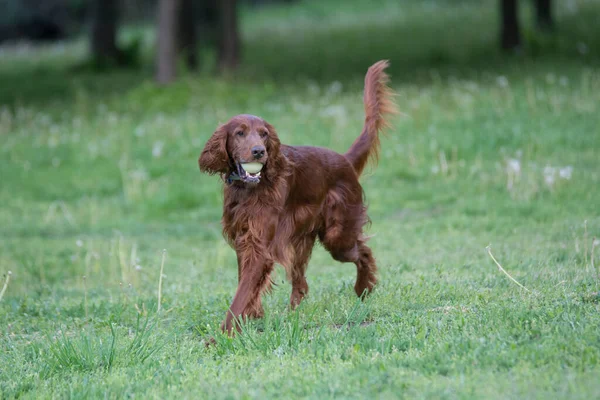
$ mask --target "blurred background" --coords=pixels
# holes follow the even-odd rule
[[[305,78],[320,80],[342,80],[360,75],[368,64],[380,58],[392,58],[394,70],[400,72],[400,79],[411,80],[426,77],[430,68],[479,69],[501,64],[499,71],[518,57],[519,61],[550,57],[591,63],[598,58],[598,2],[594,0],[436,0],[424,1],[402,0],[349,1],[327,0],[105,0],[1,0],[0,41],[2,56],[2,99],[8,103],[17,99],[27,101],[31,74],[62,72],[81,76],[91,72],[106,72],[112,70],[135,70],[126,86],[133,86],[151,77],[160,84],[171,83],[183,74],[230,74],[247,79],[290,80]],[[56,81],[54,77],[34,82],[37,89],[45,85],[56,95],[69,91],[63,78]],[[18,60],[31,53],[39,54],[36,62],[6,64],[9,59]],[[123,85],[102,85],[105,92]],[[44,90],[35,89],[33,97],[44,96]]]

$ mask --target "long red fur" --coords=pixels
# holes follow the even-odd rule
[[[390,63],[386,60],[382,60],[371,66],[368,70],[365,79],[365,86],[363,99],[365,112],[365,123],[362,132],[345,155],[354,167],[359,176],[370,158],[376,165],[380,147],[379,133],[384,129],[389,127],[389,123],[386,118],[389,115],[398,114],[397,107],[393,100],[393,91],[388,87],[389,77],[385,72]]]
[[[223,330],[231,333],[238,317],[260,317],[264,314],[260,296],[272,286],[270,275],[275,262],[283,265],[292,284],[291,307],[297,306],[309,291],[305,273],[315,241],[319,240],[336,261],[353,262],[357,268],[356,293],[359,297],[371,292],[377,281],[375,260],[363,234],[363,227],[369,221],[363,201],[363,190],[358,180],[369,159],[376,161],[379,148],[379,132],[389,126],[387,117],[397,111],[392,92],[387,85],[389,79],[385,71],[388,61],[380,61],[370,67],[366,75],[364,92],[365,122],[362,132],[344,156],[326,148],[282,145],[273,126],[258,117],[247,115],[238,115],[217,129],[207,143],[199,159],[200,170],[210,174],[221,174],[227,179],[236,170],[238,162],[247,162],[252,156],[251,149],[263,146],[267,153],[258,161],[264,164],[259,184],[248,184],[238,180],[225,183],[222,221],[224,237],[236,251],[238,263],[238,288],[222,326]]]

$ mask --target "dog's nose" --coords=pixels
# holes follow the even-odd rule
[[[255,159],[259,159],[263,157],[265,153],[265,147],[263,146],[253,146],[251,150],[252,154]]]

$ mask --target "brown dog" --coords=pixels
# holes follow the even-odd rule
[[[385,117],[396,112],[391,90],[387,86],[389,79],[384,71],[388,65],[388,61],[380,61],[369,68],[365,78],[364,103],[366,117],[363,130],[345,155],[324,148],[281,145],[274,127],[261,118],[250,115],[238,115],[217,129],[207,143],[199,159],[200,170],[210,174],[222,174],[225,181],[223,214],[222,221],[224,236],[237,253],[238,269],[238,288],[222,326],[223,331],[232,332],[234,317],[262,317],[261,294],[271,288],[271,274],[275,262],[283,265],[292,284],[291,306],[296,307],[308,292],[305,272],[316,237],[338,262],[354,262],[358,270],[355,291],[358,297],[370,292],[376,283],[376,264],[362,230],[368,219],[363,201],[363,191],[358,179],[369,159],[376,161],[379,148],[379,133],[387,124]]]

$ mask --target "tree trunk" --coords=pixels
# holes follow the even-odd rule
[[[218,57],[219,67],[221,71],[226,71],[235,69],[239,65],[240,49],[240,42],[237,23],[237,19],[236,0],[221,0],[220,5],[220,28],[218,50]]]
[[[116,44],[117,21],[118,15],[118,0],[93,0],[92,5],[91,46],[92,56],[97,62],[104,63],[118,62],[119,58],[119,51]]]
[[[548,31],[554,29],[554,22],[552,16],[552,4],[551,0],[535,0],[536,6],[536,17],[537,25],[538,29]]]
[[[518,17],[518,0],[501,0],[501,45],[502,49],[509,50],[516,49],[520,47],[521,42]]]
[[[177,20],[180,3],[180,0],[159,0],[158,11],[158,15],[157,62],[156,79],[159,84],[166,84],[172,82],[175,78],[176,74],[177,54]]]
[[[197,29],[196,23],[197,19],[196,10],[194,6],[194,0],[180,0],[182,1],[179,14],[179,47],[185,58],[187,66],[191,70],[197,70],[198,66],[198,52]]]

